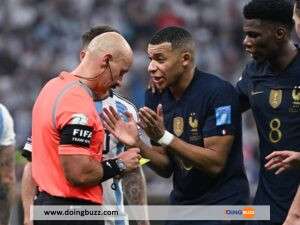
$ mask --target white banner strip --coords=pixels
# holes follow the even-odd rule
[[[233,205],[224,205],[220,206],[194,205],[175,206],[167,205],[151,205],[147,206],[147,213],[143,206],[125,206],[125,211],[123,211],[119,208],[115,206],[83,206],[79,205],[73,206],[68,206],[63,205],[59,206],[31,206],[31,219],[36,220],[121,220],[125,219],[134,220],[206,220],[270,220],[270,206],[265,206]]]

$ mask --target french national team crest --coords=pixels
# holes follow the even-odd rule
[[[273,89],[270,91],[269,102],[272,108],[277,109],[275,108],[279,107],[282,101],[282,97],[283,93],[282,90],[275,90]]]
[[[198,127],[198,119],[196,117],[196,113],[191,113],[189,117],[189,124],[192,129],[192,131],[197,131]]]
[[[184,121],[182,117],[176,117],[174,118],[173,119],[173,128],[174,134],[178,137],[182,135],[184,128]]]
[[[292,92],[293,104],[298,105],[300,105],[300,86],[295,86]]]

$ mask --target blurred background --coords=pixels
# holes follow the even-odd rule
[[[79,61],[80,35],[94,25],[109,25],[118,29],[129,41],[134,51],[134,65],[130,72],[125,76],[123,86],[119,91],[140,107],[144,104],[144,91],[148,83],[147,65],[149,61],[146,53],[147,43],[156,30],[173,25],[184,27],[192,33],[197,42],[197,49],[198,55],[197,64],[199,69],[216,74],[235,85],[247,60],[242,45],[243,34],[242,29],[242,7],[247,0],[50,0],[0,0],[0,102],[6,105],[14,117],[18,150],[22,147],[31,129],[31,110],[38,92],[46,81],[56,76],[62,70],[71,71]],[[259,165],[257,161],[258,155],[257,133],[251,113],[246,113],[243,117],[244,157],[247,174],[250,183],[252,196],[255,191],[257,183]],[[162,204],[167,202],[167,197],[171,189],[171,180],[160,178],[145,167],[147,178],[149,200],[151,204]],[[20,182],[24,160],[17,153],[17,177]],[[14,209],[17,216],[21,217],[20,210]],[[17,218],[13,224],[18,224]]]

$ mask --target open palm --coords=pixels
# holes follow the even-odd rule
[[[104,108],[103,112],[104,112],[101,116],[103,120],[105,128],[111,132],[119,141],[126,145],[131,146],[136,146],[136,145],[138,141],[138,132],[137,125],[133,118],[132,114],[128,112],[125,112],[125,114],[128,118],[128,123],[121,119],[121,118],[114,109],[113,107],[109,107],[109,108],[110,109]]]

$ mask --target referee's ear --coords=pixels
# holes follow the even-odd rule
[[[85,50],[81,50],[80,52],[79,59],[80,57],[80,61],[82,61],[86,54]]]

